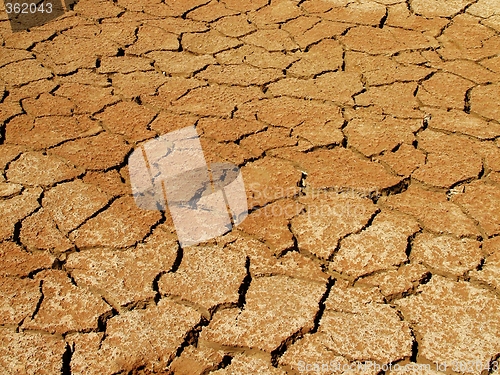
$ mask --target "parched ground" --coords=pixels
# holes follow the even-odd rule
[[[124,0],[110,1],[82,0],[62,17],[29,31],[13,33],[2,7],[0,26],[0,373],[5,374],[236,374],[386,374],[494,373],[500,350],[500,6],[499,0]],[[251,215],[229,234],[197,246],[180,249],[169,212],[140,210],[132,199],[126,159],[133,149],[154,137],[195,124],[208,162],[228,161],[241,167]],[[412,362],[433,367],[422,372],[404,365]],[[399,364],[399,371],[387,371],[388,365]]]

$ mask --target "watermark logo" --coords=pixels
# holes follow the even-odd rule
[[[248,209],[245,188],[241,172],[237,166],[227,163],[214,163],[207,165],[198,135],[193,125],[167,134],[149,141],[133,151],[128,160],[128,164],[133,196],[138,207],[148,210],[169,210],[172,217],[181,246],[191,246],[226,233],[243,221],[248,214]]]
[[[15,32],[29,29],[36,26],[40,26],[62,15],[67,11],[71,9],[77,0],[4,0],[4,7],[11,25],[12,30]]]

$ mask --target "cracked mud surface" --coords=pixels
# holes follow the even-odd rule
[[[497,373],[492,365],[500,355],[500,3],[496,0],[146,0],[81,0],[64,16],[27,32],[12,33],[3,8],[0,24],[0,371],[4,374],[276,374],[322,373],[345,374]],[[157,136],[195,124],[208,162],[228,161],[242,168],[250,212],[245,221],[230,233],[194,247],[180,248],[169,212],[140,210],[132,198],[126,160],[134,148]],[[401,369],[383,372],[367,366],[353,371],[334,370],[371,361],[381,365],[400,363]],[[318,372],[304,370],[304,364],[330,364],[336,368]],[[492,369],[458,368],[452,364],[476,362]],[[420,372],[404,364],[432,364],[432,371]]]

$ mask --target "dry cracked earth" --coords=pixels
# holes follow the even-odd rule
[[[2,4],[0,28],[0,364],[1,374],[236,374],[385,374],[494,373],[500,352],[500,6],[498,0],[124,0],[109,1],[81,0],[62,17],[30,30],[13,33]],[[132,199],[127,160],[133,149],[155,137],[195,124],[208,162],[228,161],[241,167],[246,189],[250,216],[230,233],[196,246],[180,248],[169,212],[140,210]],[[380,370],[368,363],[400,365],[398,369]],[[432,364],[432,370],[418,371],[408,363]],[[331,369],[314,371],[314,365],[327,363]],[[474,362],[486,365],[481,368],[455,365]],[[348,364],[365,364],[351,371]]]

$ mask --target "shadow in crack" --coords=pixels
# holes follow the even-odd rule
[[[4,0],[5,9],[13,32],[17,32],[30,29],[30,28],[43,25],[59,17],[68,11],[71,11],[78,0]]]

